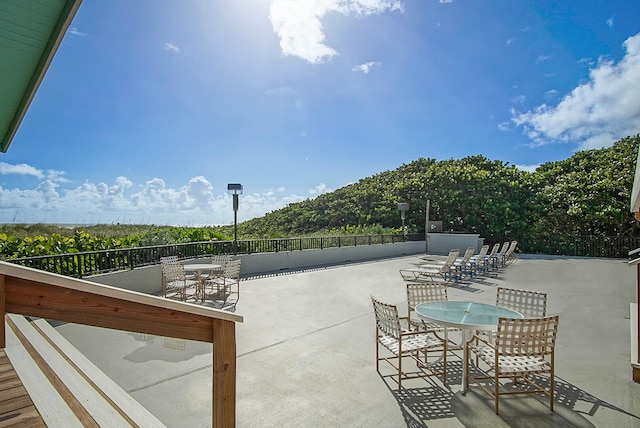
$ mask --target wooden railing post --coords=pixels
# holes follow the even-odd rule
[[[213,319],[213,338],[212,367],[213,371],[212,382],[213,391],[212,412],[212,428],[226,428],[235,427],[236,407],[236,353],[235,322],[217,319]]]
[[[4,349],[6,345],[5,326],[5,276],[0,274],[0,349]]]

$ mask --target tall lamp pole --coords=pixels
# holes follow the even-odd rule
[[[409,208],[409,203],[398,203],[398,209],[401,213],[402,226],[403,232],[403,237],[405,241],[406,239],[405,218],[405,213]]]
[[[237,213],[239,205],[239,195],[242,194],[243,188],[242,184],[236,183],[229,183],[227,187],[228,191],[233,197],[234,224],[234,239],[233,250],[234,254],[237,254],[238,247],[237,242]]]

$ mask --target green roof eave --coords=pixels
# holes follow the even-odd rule
[[[35,0],[26,2],[18,1],[0,1],[0,55],[0,79],[3,83],[3,96],[0,100],[0,151],[5,154],[20,124],[62,40],[67,29],[81,4],[82,0]]]
[[[636,163],[636,167],[633,186],[631,196],[630,211],[634,213],[640,211],[640,150],[639,150],[637,159]]]

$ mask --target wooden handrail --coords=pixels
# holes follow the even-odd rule
[[[236,314],[182,302],[175,301],[59,275],[0,261],[0,314],[3,321],[5,312],[105,328],[213,343],[213,370],[212,427],[235,427],[236,379],[236,356],[235,323],[244,321],[242,317]],[[2,321],[0,329],[0,347],[5,348],[5,327]]]

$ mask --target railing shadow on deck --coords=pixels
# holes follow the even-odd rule
[[[4,314],[10,313],[59,321],[125,331],[143,335],[155,335],[169,337],[175,340],[191,340],[213,343],[212,387],[212,427],[226,428],[235,426],[236,394],[236,350],[235,323],[244,321],[241,316],[227,312],[94,283],[0,261],[0,320],[0,349],[6,346]]]

